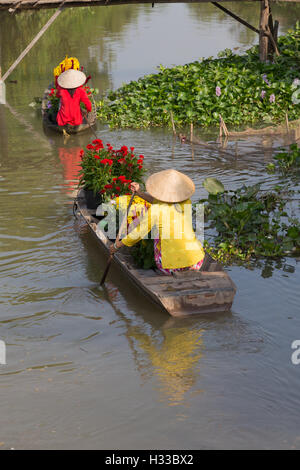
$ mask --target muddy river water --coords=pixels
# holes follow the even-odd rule
[[[76,55],[93,77],[93,83],[102,93],[125,82],[156,71],[156,66],[179,64],[216,54],[227,46],[241,52],[258,41],[256,35],[209,4],[197,5],[173,4],[90,8],[65,10],[11,76],[7,85],[7,106],[0,105],[0,339],[6,343],[6,365],[0,365],[0,449],[62,449],[89,448],[110,449],[300,448],[299,406],[300,367],[291,363],[292,342],[300,338],[300,259],[289,258],[276,262],[263,260],[251,270],[236,266],[227,268],[238,289],[231,313],[175,320],[151,303],[114,267],[110,272],[105,293],[98,285],[105,266],[105,257],[84,225],[74,220],[72,212],[72,195],[80,151],[92,138],[91,134],[73,137],[65,144],[61,135],[44,134],[40,115],[29,105],[48,85],[53,69],[66,55]],[[192,177],[197,187],[195,198],[206,196],[201,184],[206,176],[218,177],[228,189],[261,181],[267,188],[277,181],[277,176],[268,176],[264,167],[272,157],[272,150],[283,142],[268,140],[239,141],[236,158],[198,147],[192,154],[190,146],[174,142],[171,133],[165,130],[110,130],[98,124],[97,135],[108,143],[132,146],[145,155],[145,164],[149,173],[171,167],[184,171]],[[51,15],[51,11],[15,15],[0,13],[0,63],[4,72]],[[300,18],[300,6],[274,6],[282,34]],[[229,4],[236,12],[255,25],[258,21],[258,6],[251,4]]]

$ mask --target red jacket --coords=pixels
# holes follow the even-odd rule
[[[57,95],[60,99],[60,105],[59,110],[57,116],[57,122],[59,126],[63,126],[69,124],[75,126],[82,124],[82,116],[80,106],[80,102],[83,102],[88,112],[91,112],[92,108],[91,102],[88,97],[87,93],[82,87],[78,87],[75,91],[72,98],[69,92],[65,89],[57,85]]]

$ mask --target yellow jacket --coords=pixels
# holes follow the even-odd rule
[[[122,240],[123,244],[130,247],[144,238],[146,238],[147,234],[151,231],[151,238],[154,239],[160,238],[161,242],[162,267],[168,269],[172,269],[188,267],[197,263],[203,259],[205,254],[202,245],[197,239],[192,226],[192,218],[191,201],[187,200],[178,204],[165,203],[158,201],[151,205],[145,216],[141,219],[140,224],[125,237]]]

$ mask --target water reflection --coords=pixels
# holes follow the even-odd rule
[[[261,266],[248,270],[237,266],[230,268],[230,274],[238,288],[232,314],[210,316],[205,318],[175,321],[148,300],[113,265],[109,274],[107,294],[98,288],[106,258],[87,228],[73,221],[70,195],[76,180],[78,153],[93,137],[89,134],[72,137],[65,143],[61,135],[43,133],[41,116],[28,107],[34,96],[40,96],[48,84],[52,69],[65,54],[78,55],[93,77],[93,84],[102,91],[155,70],[157,64],[185,63],[202,55],[216,54],[223,47],[247,46],[236,41],[245,29],[233,21],[225,22],[220,12],[210,5],[170,5],[112,7],[68,10],[62,15],[15,71],[12,78],[19,82],[7,86],[8,107],[0,106],[0,287],[1,293],[0,336],[8,345],[8,365],[0,382],[5,388],[0,428],[6,430],[5,446],[50,448],[80,446],[132,448],[132,441],[141,449],[150,444],[156,447],[197,447],[200,441],[208,446],[242,447],[248,444],[273,447],[291,445],[297,435],[299,375],[290,363],[290,344],[299,328],[299,265],[291,258],[281,262],[262,261]],[[134,145],[144,156],[149,173],[171,167],[186,172],[196,182],[196,198],[207,197],[201,183],[206,176],[220,177],[228,189],[261,181],[267,187],[277,183],[277,176],[266,176],[265,165],[271,155],[271,148],[281,144],[279,139],[262,143],[254,140],[238,141],[238,152],[235,158],[235,141],[227,143],[234,156],[230,157],[217,150],[210,150],[179,144],[167,130],[110,130],[100,126],[97,135],[115,146],[122,144]],[[44,11],[12,16],[0,13],[1,71],[5,71],[52,13]],[[288,5],[284,27],[290,26],[298,16],[299,6]],[[183,408],[186,416],[179,427],[174,407]],[[236,2],[232,7],[247,19],[247,8]],[[217,129],[205,132],[209,140],[216,141]],[[203,12],[197,19],[194,15],[193,8]],[[218,35],[210,36],[213,26]],[[32,393],[36,388],[43,391],[36,395]]]
[[[196,388],[199,380],[200,361],[203,356],[203,339],[204,329],[200,328],[192,321],[187,321],[186,325],[181,321],[172,320],[164,311],[160,320],[164,322],[160,325],[145,315],[132,319],[117,306],[120,290],[113,283],[107,283],[103,290],[105,296],[113,308],[116,315],[121,321],[125,329],[124,334],[127,340],[137,369],[143,383],[155,376],[159,382],[159,391],[162,398],[167,400],[170,405],[179,405],[186,401],[186,393]],[[127,292],[122,293],[128,298]]]
[[[199,25],[204,22],[209,24],[212,28],[215,27],[215,23],[227,23],[229,27],[229,31],[236,41],[247,48],[253,43],[258,43],[258,36],[259,35],[230,17],[219,9],[208,3],[202,4],[188,4],[186,5],[193,20],[199,21]],[[300,5],[292,4],[275,4],[272,1],[272,10],[273,20],[278,20],[280,25],[280,35],[284,31],[294,26],[296,21],[300,18]],[[260,14],[260,6],[259,2],[249,2],[226,2],[225,7],[255,27],[258,27]],[[237,46],[235,50],[240,49]]]

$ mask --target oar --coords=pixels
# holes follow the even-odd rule
[[[127,221],[128,214],[133,201],[135,194],[135,190],[132,194],[129,204],[127,208],[126,214],[121,224],[116,240],[117,243],[119,240],[124,226]],[[101,286],[103,285],[107,276],[113,257],[113,254],[110,254],[107,264],[107,265],[101,280],[100,285]]]

